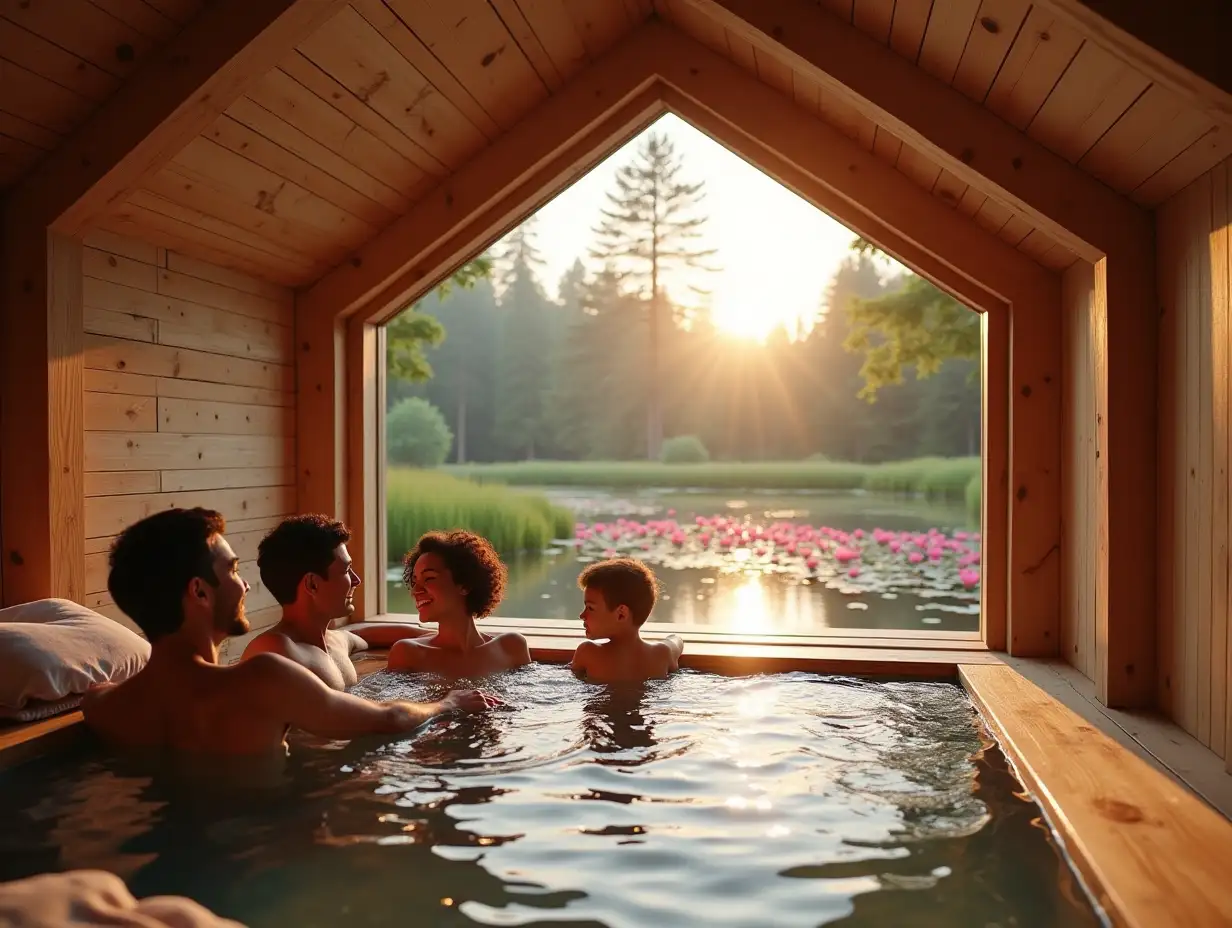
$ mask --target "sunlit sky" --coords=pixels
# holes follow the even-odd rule
[[[716,325],[734,335],[760,339],[781,324],[792,334],[802,322],[806,329],[820,308],[827,284],[848,252],[854,233],[672,113],[667,114],[648,129],[670,137],[683,164],[682,180],[705,183],[706,196],[699,210],[709,217],[696,247],[718,250],[707,262],[720,270],[699,281],[711,294],[703,298],[690,291],[682,280],[668,280],[665,285],[673,299],[687,305],[709,305]],[[555,298],[560,278],[579,256],[595,271],[598,265],[587,254],[595,239],[592,229],[597,224],[619,165],[627,162],[641,139],[639,135],[537,213],[537,242],[546,264],[542,275],[546,291]]]

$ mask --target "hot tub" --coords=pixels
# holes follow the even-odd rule
[[[689,670],[650,684],[610,688],[579,682],[562,666],[533,665],[484,681],[511,705],[484,716],[435,720],[410,739],[345,743],[292,739],[291,759],[273,775],[154,775],[85,744],[1,773],[0,880],[65,869],[103,868],[121,875],[135,894],[181,893],[249,926],[503,925],[678,926],[954,925],[1087,926],[1101,921],[1033,802],[1027,797],[960,686],[950,682],[881,682],[804,672],[731,677]],[[380,671],[363,679],[356,691],[377,698],[428,698],[443,689],[439,681]]]

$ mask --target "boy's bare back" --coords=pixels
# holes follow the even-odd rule
[[[583,641],[576,650],[571,666],[575,674],[589,681],[599,683],[629,682],[665,678],[678,668],[679,645],[672,643],[681,641],[677,636],[671,636],[665,641],[647,641],[637,638],[627,642],[603,642]]]

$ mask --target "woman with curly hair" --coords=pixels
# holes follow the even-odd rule
[[[480,676],[520,666],[531,661],[526,638],[517,632],[486,636],[476,628],[475,619],[489,616],[502,599],[507,577],[507,569],[487,540],[467,531],[425,533],[404,559],[403,581],[414,598],[421,623],[435,623],[438,627],[434,635],[398,641],[389,651],[388,666],[391,670],[429,671],[457,677]]]

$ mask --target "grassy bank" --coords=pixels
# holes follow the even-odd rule
[[[573,514],[569,510],[552,505],[544,496],[495,484],[480,485],[439,472],[390,467],[387,473],[388,543],[391,559],[398,559],[427,531],[449,528],[466,529],[485,536],[502,555],[545,548],[553,538],[572,537],[574,526]]]
[[[482,483],[534,486],[568,486],[794,490],[858,490],[904,494],[918,494],[930,499],[969,500],[969,486],[974,479],[978,506],[980,459],[976,458],[928,458],[872,465],[823,461],[682,464],[671,465],[648,462],[554,462],[548,461],[450,466],[441,470]]]

